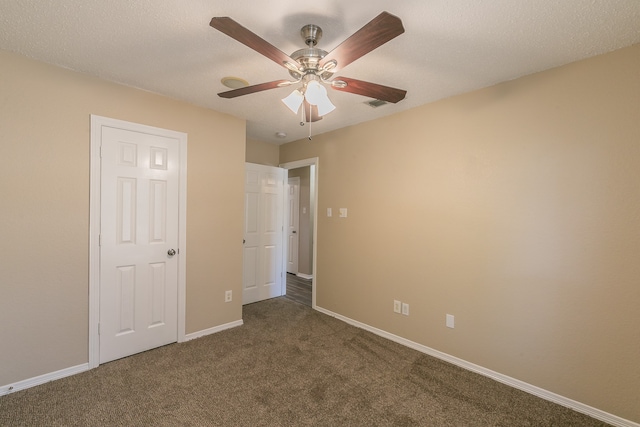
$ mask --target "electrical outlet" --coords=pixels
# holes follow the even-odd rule
[[[455,326],[455,320],[453,315],[447,314],[446,317],[446,326],[450,328],[454,328]]]
[[[395,313],[401,313],[401,302],[397,300],[394,300],[394,304],[393,309]]]
[[[401,310],[403,315],[409,316],[409,304],[407,303],[402,303],[402,308]]]
[[[231,302],[232,300],[232,292],[231,290],[227,290],[225,293],[225,302]]]

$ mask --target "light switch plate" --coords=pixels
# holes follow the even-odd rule
[[[397,300],[394,300],[394,312],[399,314],[400,312],[401,314],[401,301]]]
[[[332,215],[332,208],[327,208],[327,217],[331,217]]]
[[[450,328],[454,328],[455,327],[454,316],[449,314],[447,314],[446,317],[446,326]]]

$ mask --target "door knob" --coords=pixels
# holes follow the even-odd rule
[[[176,253],[177,252],[173,249],[169,249],[167,253],[170,256],[174,256]]]

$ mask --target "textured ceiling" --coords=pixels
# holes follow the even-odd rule
[[[253,84],[288,78],[288,71],[208,25],[213,16],[229,16],[287,54],[305,46],[298,32],[303,25],[311,23],[321,26],[325,34],[317,47],[329,51],[380,13],[386,11],[403,19],[405,33],[348,66],[340,75],[408,90],[406,100],[375,109],[365,104],[367,97],[329,90],[329,96],[338,109],[312,125],[313,135],[391,114],[454,95],[474,90],[640,42],[640,0],[420,0],[402,1],[372,0],[357,2],[322,0],[307,2],[288,0],[253,1],[249,0],[56,0],[0,0],[0,48],[64,67],[227,113],[247,120],[247,136],[277,144],[306,137],[309,129],[280,102],[293,88],[280,88],[232,99],[219,98],[216,93],[227,90],[219,81],[226,76],[238,76]],[[276,137],[276,131],[288,134],[283,140]]]

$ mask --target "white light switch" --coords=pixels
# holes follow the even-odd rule
[[[327,208],[327,217],[331,217],[332,215],[332,208]]]
[[[339,217],[344,218],[348,217],[347,216],[347,208],[339,208]]]
[[[446,326],[450,328],[454,328],[454,316],[449,314],[447,314],[446,317]]]

